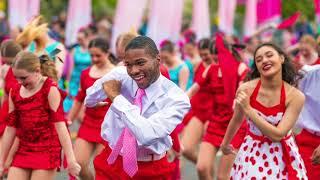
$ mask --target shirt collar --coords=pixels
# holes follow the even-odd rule
[[[163,78],[164,78],[161,74],[160,75],[157,80],[150,85],[145,90],[147,99],[151,99],[153,97],[157,94],[162,93],[161,83]],[[136,95],[136,93],[139,87],[138,87],[137,83],[133,80],[133,97],[137,96]]]

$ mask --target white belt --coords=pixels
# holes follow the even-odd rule
[[[150,161],[156,161],[161,159],[166,156],[166,153],[162,153],[164,154],[152,154],[140,155],[137,157],[137,161],[149,162]]]

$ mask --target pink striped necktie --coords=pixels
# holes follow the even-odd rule
[[[136,138],[133,136],[128,128],[124,128],[117,142],[107,160],[108,164],[113,164],[116,160],[121,150],[122,147],[123,149],[123,167],[125,172],[131,177],[135,175],[138,170],[137,159],[137,154],[136,149],[137,151],[137,145]],[[145,90],[139,88],[137,91],[136,96],[134,100],[134,104],[138,106],[140,109],[140,114],[142,110],[142,98],[145,94]]]

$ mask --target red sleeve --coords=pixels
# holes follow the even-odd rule
[[[205,77],[201,74],[201,76],[199,76],[199,77],[195,79],[195,82],[201,87],[208,85],[208,83],[210,83],[211,74],[213,69],[213,66],[210,66]]]
[[[180,147],[181,149],[180,145],[179,136],[178,137],[177,127],[170,135],[172,139],[173,143],[172,149],[173,148],[176,152],[180,152]]]
[[[77,101],[82,102],[83,102],[86,96],[85,81],[86,77],[84,72],[85,72],[84,70],[81,74],[80,79],[80,85],[78,93],[76,97],[75,97]]]
[[[232,106],[234,101],[235,95],[238,85],[237,79],[238,75],[238,70],[239,64],[240,64],[232,54],[224,45],[223,39],[220,34],[216,34],[216,47],[218,51],[217,55],[219,64],[220,65],[223,77],[223,81],[225,93],[225,99],[227,103],[231,108]]]
[[[49,119],[53,122],[65,122],[64,114],[62,106],[62,104],[61,102],[56,112],[51,109],[50,108],[49,115]]]

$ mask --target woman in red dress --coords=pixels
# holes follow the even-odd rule
[[[245,64],[238,61],[240,58],[235,49],[228,45],[231,48],[226,48],[221,37],[217,36],[216,42],[212,48],[212,55],[216,57],[208,69],[204,73],[204,78],[198,80],[188,93],[190,97],[202,87],[209,86],[211,91],[212,111],[207,128],[204,134],[200,147],[199,154],[197,160],[197,170],[200,179],[213,179],[213,168],[216,155],[219,149],[226,130],[233,113],[233,102],[237,86],[238,86],[247,72],[247,68]],[[228,178],[235,155],[230,155],[228,156],[222,156],[218,169],[217,176],[221,179]],[[245,129],[246,125],[244,123],[242,130],[238,132],[237,136],[233,141],[233,145],[237,148],[239,148],[245,135]]]
[[[10,90],[18,86],[18,83],[14,76],[11,66],[13,62],[14,57],[21,51],[22,51],[22,47],[18,44],[16,43],[12,40],[7,40],[2,43],[0,49],[1,55],[2,67],[1,65],[0,77],[3,81],[3,86],[4,92],[2,101],[0,105],[0,145],[2,145],[1,140],[6,126],[6,122],[5,121],[7,117],[9,108],[9,105],[8,98]],[[17,149],[19,141],[16,137],[14,144],[11,149],[6,161],[4,165],[5,169],[9,168],[14,154]],[[1,90],[3,88],[1,87],[0,87]]]
[[[94,157],[101,152],[104,148],[105,143],[100,134],[102,122],[107,111],[111,104],[111,100],[107,99],[103,102],[101,102],[100,107],[90,108],[86,107],[83,121],[82,121],[79,129],[77,138],[74,146],[76,159],[80,164],[82,169],[80,173],[81,178],[86,179],[94,179],[93,172],[90,171],[89,165],[92,153]],[[91,56],[92,62],[92,66],[82,72],[80,80],[80,89],[72,108],[68,116],[68,121],[73,121],[82,106],[84,100],[86,95],[86,91],[89,87],[93,85],[95,81],[112,70],[115,67],[110,60],[111,56],[110,55],[108,41],[101,38],[96,38],[89,43],[89,49]]]
[[[254,64],[251,76],[251,80],[241,85],[237,91],[235,111],[221,146],[224,154],[229,154],[234,153],[230,141],[241,124],[245,115],[248,121],[248,131],[243,143],[239,150],[232,169],[231,174],[232,179],[308,179],[303,161],[300,155],[294,138],[292,132],[304,103],[305,98],[302,92],[295,88],[299,76],[291,65],[291,61],[285,53],[278,47],[268,42],[257,47],[254,54]]]
[[[7,126],[4,134],[0,157],[0,174],[2,175],[4,162],[16,136],[20,139],[18,149],[13,158],[12,164],[9,170],[8,179],[54,179],[55,173],[60,166],[61,162],[61,146],[66,154],[68,165],[68,170],[71,175],[77,176],[80,170],[80,166],[76,161],[72,148],[71,142],[66,125],[62,108],[61,97],[60,93],[55,83],[49,78],[43,75],[51,72],[56,75],[55,67],[49,58],[40,59],[32,53],[26,52],[20,52],[15,58],[13,66],[13,72],[20,85],[10,91],[9,100],[9,112]]]
[[[4,90],[4,97],[2,102],[3,102],[0,106],[1,107],[0,116],[0,135],[1,137],[3,133],[5,128],[5,120],[8,113],[8,97],[10,90],[11,89],[18,85],[18,83],[15,78],[13,74],[11,66],[13,61],[13,59],[22,49],[22,47],[18,44],[11,40],[7,40],[2,43],[0,49],[2,66],[1,67],[0,77],[3,81],[3,86],[4,87],[0,87],[1,89],[3,88]]]
[[[185,117],[183,122],[185,126],[183,135],[181,140],[183,147],[183,154],[186,158],[196,164],[197,159],[196,148],[199,143],[204,132],[206,122],[210,119],[213,104],[210,87],[208,85],[200,88],[200,89],[191,99],[191,109]],[[206,38],[199,41],[198,46],[198,50],[202,60],[195,73],[195,77],[194,81],[197,81],[201,79],[204,73],[205,69],[209,68],[211,63],[213,62],[215,57],[210,49],[214,42]]]

